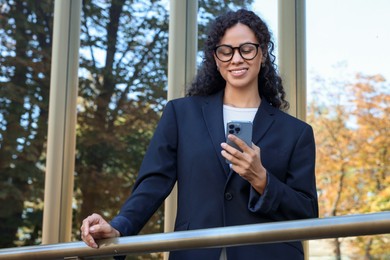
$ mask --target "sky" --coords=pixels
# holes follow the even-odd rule
[[[319,74],[323,76],[342,76],[348,77],[357,73],[361,73],[365,75],[371,75],[382,74],[388,82],[390,79],[390,1],[386,0],[308,0],[306,3],[306,12],[307,62],[308,84],[313,73]],[[260,15],[268,24],[277,42],[277,0],[255,0],[254,11]]]

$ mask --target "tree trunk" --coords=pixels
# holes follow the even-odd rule
[[[364,259],[367,260],[372,260],[375,258],[371,256],[371,253],[370,253],[373,240],[371,237],[370,240],[369,238],[365,246],[365,255]]]
[[[334,241],[334,247],[335,259],[337,260],[341,260],[341,244],[339,238],[335,238]]]

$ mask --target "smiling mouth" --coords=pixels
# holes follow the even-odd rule
[[[245,68],[243,69],[238,69],[230,70],[230,73],[235,76],[240,76],[244,74],[249,69],[245,69]]]

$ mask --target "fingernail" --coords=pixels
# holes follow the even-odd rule
[[[90,241],[89,239],[89,245],[93,248],[97,248],[97,243],[96,245],[95,241],[92,240],[92,238]]]
[[[93,228],[92,226],[89,231],[92,232],[96,231],[95,230],[94,226]]]

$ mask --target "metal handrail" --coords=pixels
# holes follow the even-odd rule
[[[309,240],[339,237],[359,236],[390,233],[390,211],[386,212],[341,216],[317,219],[311,219],[268,223],[205,229],[156,234],[142,235],[99,240],[99,249],[93,249],[87,246],[82,242],[61,243],[48,245],[30,246],[5,249],[0,249],[0,259],[60,259],[100,257],[107,256],[170,251],[197,248],[205,248],[256,244],[302,240]]]

